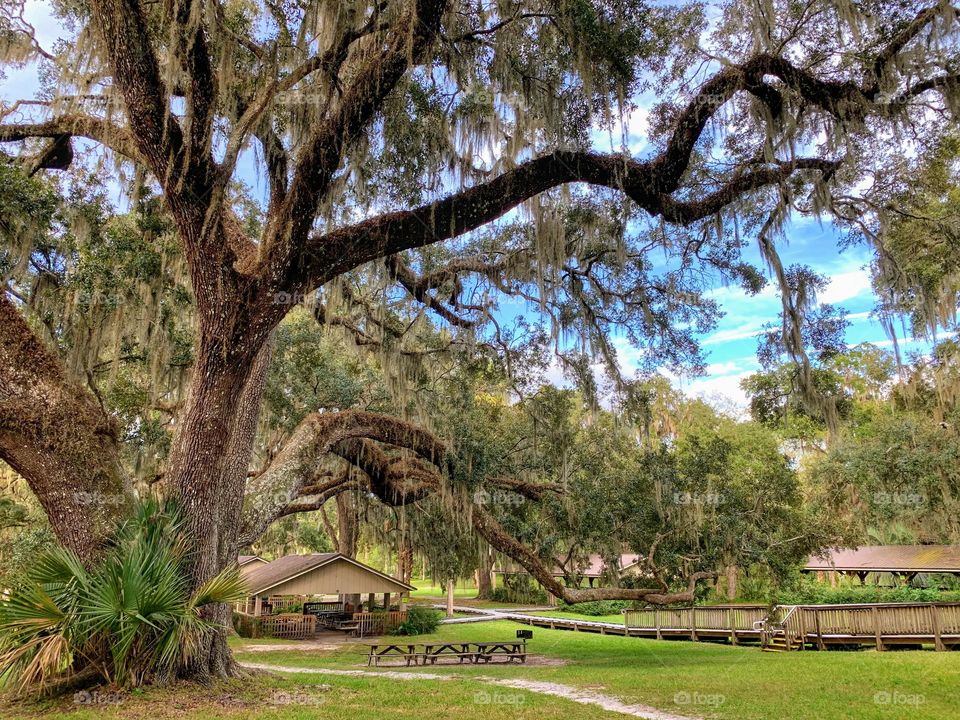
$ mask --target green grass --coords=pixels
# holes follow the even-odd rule
[[[415,581],[411,583],[418,588],[410,593],[411,598],[436,598],[440,601],[444,601],[446,597],[446,592],[440,585],[424,584]],[[477,590],[475,586],[468,584],[462,584],[458,583],[454,590],[454,598],[475,598],[477,594]]]
[[[524,613],[525,614],[530,614],[542,617],[553,617],[572,620],[580,620],[613,623],[623,626],[624,618],[622,613],[598,616],[593,616],[584,614],[554,610],[546,610]]]
[[[166,720],[343,720],[381,720],[385,717],[418,720],[429,718],[440,720],[476,720],[479,715],[485,720],[568,720],[573,716],[596,720],[612,720],[623,716],[575,704],[569,701],[511,689],[497,688],[470,681],[393,681],[367,678],[327,677],[311,674],[287,674],[282,676],[264,676],[242,681],[223,682],[207,687],[192,685],[150,689],[134,694],[100,697],[107,700],[123,700],[119,705],[112,702],[77,704],[72,696],[40,703],[0,702],[0,718],[6,720],[35,718],[39,720],[98,720],[102,718]]]
[[[677,641],[660,641],[536,629],[530,645],[531,653],[567,661],[563,666],[437,666],[430,671],[453,673],[465,677],[477,674],[553,681],[593,689],[633,703],[642,703],[690,716],[744,720],[845,720],[850,717],[865,720],[953,720],[960,715],[960,656],[952,653],[920,652],[830,652],[764,653],[754,647],[737,647]],[[350,645],[334,653],[262,652],[245,656],[255,662],[314,667],[357,668],[361,663],[360,646]],[[435,635],[418,637],[418,641],[441,638],[471,641],[513,638],[518,625],[504,621],[441,627]]]
[[[952,720],[960,715],[960,656],[954,653],[918,652],[832,652],[764,653],[756,648],[627,638],[535,628],[530,653],[564,662],[559,665],[537,665],[535,656],[528,665],[436,665],[427,670],[452,675],[456,680],[402,680],[303,673],[267,676],[204,687],[181,685],[122,696],[123,704],[75,704],[70,697],[39,703],[0,703],[0,718],[92,720],[100,718],[167,720],[258,720],[265,717],[286,720],[362,720],[386,717],[449,720],[526,720],[609,719],[621,716],[563,699],[483,684],[471,678],[478,675],[559,682],[692,717],[738,720]],[[273,646],[277,641],[231,639],[240,661],[307,668],[364,669],[364,643],[348,643],[333,651],[269,650],[244,654],[244,645]],[[439,639],[473,641],[513,638],[519,624],[500,621],[441,627],[436,634],[409,640]],[[485,703],[494,694],[501,702]]]

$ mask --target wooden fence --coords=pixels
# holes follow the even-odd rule
[[[294,606],[302,606],[307,598],[304,596],[291,596],[271,596],[267,601],[271,612],[284,611]]]
[[[771,632],[781,631],[789,645],[801,648],[805,645],[813,645],[822,649],[829,645],[874,645],[879,651],[890,645],[919,645],[931,642],[938,651],[960,646],[960,603],[903,603],[895,604],[799,605],[779,609],[783,617],[771,619]]]
[[[374,635],[382,635],[392,632],[407,619],[407,610],[380,612],[362,612],[353,614],[352,619],[356,626],[353,630],[354,635],[364,637]]]
[[[316,632],[316,619],[313,615],[291,614],[283,614],[257,617],[234,611],[234,625],[238,633],[243,637],[253,638],[266,637],[294,639],[303,639],[313,637]]]
[[[759,639],[762,633],[761,624],[770,612],[767,605],[729,605],[719,606],[680,608],[648,608],[624,611],[624,624],[629,635],[647,636],[662,639],[666,637],[687,637],[693,640],[710,637],[729,638],[735,645],[739,640],[750,638]]]

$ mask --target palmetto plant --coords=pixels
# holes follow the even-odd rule
[[[191,593],[187,571],[188,549],[183,536],[181,515],[173,504],[148,500],[140,502],[133,517],[119,528],[103,560],[93,568],[86,568],[75,554],[59,547],[44,554],[21,584],[0,605],[0,682],[22,690],[43,690],[82,673],[122,687],[134,687],[147,681],[168,679],[198,650],[207,634],[217,631],[217,626],[201,617],[200,609],[207,604],[231,602],[244,596],[244,588],[236,567],[222,572]]]

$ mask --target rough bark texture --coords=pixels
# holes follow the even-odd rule
[[[197,549],[198,561],[194,566],[195,577],[201,582],[236,561],[239,549],[238,540],[247,470],[250,464],[263,393],[265,388],[272,352],[272,343],[267,342],[259,352],[254,362],[250,375],[230,416],[231,426],[224,459],[218,501],[208,505],[213,512],[191,513],[194,537],[208,529],[204,541]],[[184,669],[184,675],[195,678],[222,677],[236,674],[237,668],[226,642],[227,629],[231,627],[231,606],[224,604],[204,607],[204,616],[224,628],[210,637],[205,651],[198,654],[197,661],[190,667]],[[180,487],[180,498],[185,497],[184,489]],[[218,422],[218,419],[208,417],[208,421]]]
[[[337,552],[351,558],[356,558],[358,548],[359,530],[359,524],[358,511],[353,497],[349,494],[344,493],[337,496],[335,500],[337,511]]]
[[[477,582],[478,588],[477,599],[491,599],[493,590],[492,578],[493,572],[493,554],[491,548],[485,547],[480,554],[480,565],[477,572]]]
[[[20,313],[4,295],[0,293],[0,457],[25,478],[41,504],[59,541],[87,562],[96,560],[105,538],[128,507],[132,497],[132,489],[120,470],[117,427],[90,391],[68,376],[60,361],[33,332]]]
[[[732,600],[736,599],[738,590],[738,566],[734,564],[730,564],[725,567],[726,577],[726,595],[727,599]]]

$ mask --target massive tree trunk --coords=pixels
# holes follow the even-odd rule
[[[245,484],[255,438],[262,398],[272,355],[272,343],[268,342],[260,350],[249,368],[224,373],[217,380],[215,374],[196,373],[192,390],[196,391],[196,402],[192,394],[186,416],[192,420],[181,428],[175,450],[194,462],[174,468],[174,489],[188,513],[188,532],[194,544],[193,582],[195,587],[220,572],[236,560]],[[207,646],[182,674],[199,679],[228,676],[235,673],[236,667],[226,642],[227,632],[231,622],[231,608],[227,604],[204,607],[204,617],[221,625],[222,630],[210,636]]]

